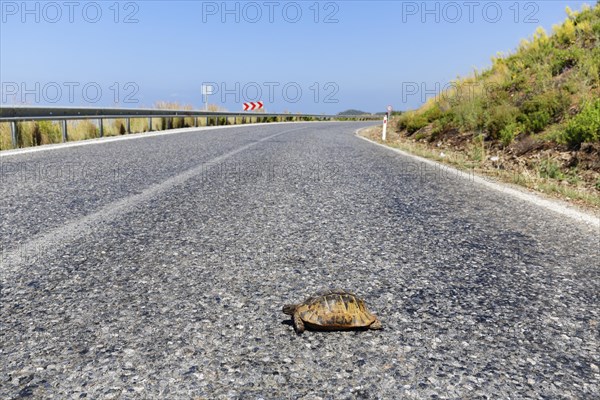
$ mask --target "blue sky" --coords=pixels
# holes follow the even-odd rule
[[[168,101],[202,107],[201,83],[213,82],[219,90],[208,101],[232,111],[241,110],[244,100],[263,100],[269,112],[335,113],[352,107],[371,112],[383,111],[389,103],[397,110],[418,107],[427,93],[455,78],[489,66],[493,55],[514,50],[521,39],[531,36],[540,25],[550,32],[553,24],[564,21],[566,5],[576,9],[595,2],[569,1],[458,1],[454,2],[390,1],[258,1],[254,2],[168,1],[27,2],[24,8],[22,1],[0,1],[0,60],[1,104],[8,104],[141,107],[151,107],[157,101]],[[407,87],[419,87],[419,93],[408,94]]]

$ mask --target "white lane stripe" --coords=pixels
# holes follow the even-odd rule
[[[584,223],[591,225],[596,228],[600,228],[600,217],[577,210],[571,207],[552,200],[547,199],[535,194],[512,188],[484,177],[461,171],[455,168],[441,163],[417,156],[395,148],[389,147],[364,137],[359,134],[360,131],[368,128],[362,128],[355,131],[356,136],[368,142],[400,154],[407,157],[415,159],[424,163],[449,172],[457,176],[479,184],[486,187],[528,202]]]
[[[254,146],[260,143],[290,132],[306,129],[307,126],[283,131],[263,138],[222,155],[173,177],[149,187],[138,194],[114,201],[95,212],[68,223],[62,226],[36,236],[22,244],[18,244],[15,248],[0,254],[0,270],[3,280],[7,279],[7,273],[16,271],[20,265],[27,262],[25,255],[40,255],[57,248],[62,244],[70,242],[82,236],[91,236],[99,229],[94,229],[94,225],[102,225],[129,211],[134,209],[140,204],[147,202],[152,198],[162,194],[196,176],[212,168],[218,163]]]

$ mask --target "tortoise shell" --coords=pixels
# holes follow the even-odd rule
[[[307,299],[302,303],[298,304],[287,305],[283,307],[283,312],[293,316],[294,326],[298,333],[303,333],[305,324],[314,329],[327,330],[340,330],[362,328],[377,329],[381,329],[381,324],[377,317],[369,312],[366,307],[364,301],[354,294],[344,290],[337,289],[325,291],[318,294]]]

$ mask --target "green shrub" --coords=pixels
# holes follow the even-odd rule
[[[562,86],[562,90],[563,90],[570,95],[573,95],[579,92],[579,90],[580,82],[573,80],[567,80]]]
[[[475,136],[469,150],[469,157],[473,160],[478,162],[482,162],[486,158],[486,154],[484,140],[484,136],[479,134],[479,135]]]
[[[561,92],[554,90],[539,95],[530,100],[526,101],[522,104],[520,109],[521,113],[516,120],[524,125],[524,130],[528,133],[537,133],[543,131],[549,124],[557,119],[567,108],[569,104],[569,98]]]
[[[543,131],[545,127],[549,124],[551,120],[551,116],[548,110],[543,109],[541,110],[535,111],[528,114],[520,117],[519,121],[524,124],[527,132],[532,133],[537,133]]]
[[[600,99],[596,99],[596,100],[586,103],[579,114],[567,122],[565,133],[567,141],[573,145],[577,145],[586,142],[600,141]]]
[[[413,117],[408,119],[406,129],[408,133],[412,134],[419,130],[428,125],[428,121],[426,117],[422,115],[418,114]]]
[[[567,50],[561,50],[559,49],[554,52],[554,56],[551,65],[551,70],[552,76],[556,76],[561,74],[567,70],[572,68],[579,64],[582,57],[582,55],[579,48],[570,48]]]
[[[419,141],[423,139],[427,138],[427,134],[425,133],[419,133],[414,136],[414,140]]]
[[[451,127],[455,125],[456,121],[456,115],[454,111],[450,110],[451,111],[444,112],[442,116],[438,119],[439,123],[444,127]]]
[[[557,179],[562,179],[564,176],[561,171],[559,165],[553,160],[549,159],[545,159],[540,162],[539,169],[539,173],[540,177],[544,178]]]
[[[523,129],[522,125],[518,123],[514,122],[507,125],[500,131],[499,138],[503,146],[507,147],[511,144],[515,137],[522,133]]]
[[[514,93],[522,91],[528,87],[528,83],[523,71],[517,71],[513,73],[510,79],[506,80],[501,87],[504,90],[510,93]]]
[[[579,69],[581,76],[578,77],[578,81],[584,81],[583,84],[587,80],[587,85],[597,87],[600,80],[600,47],[595,47],[588,56],[583,58],[580,64]],[[597,40],[600,42],[600,36]]]
[[[561,25],[555,27],[555,33],[554,38],[560,45],[567,46],[575,42],[576,36],[576,29],[574,21],[572,19],[568,19]]]
[[[489,112],[485,124],[485,128],[493,139],[498,139],[501,131],[511,124],[515,123],[518,115],[519,115],[519,109],[511,104],[504,104],[492,108]]]
[[[592,30],[595,35],[599,41],[600,39],[600,21],[592,25]]]
[[[428,120],[423,114],[414,112],[410,112],[404,114],[399,117],[397,125],[397,129],[400,131],[406,130],[410,134],[412,134],[424,127],[428,124]]]
[[[478,98],[470,101],[467,101],[454,107],[453,112],[453,119],[459,128],[463,131],[474,131],[483,129],[485,122],[485,114],[482,100]]]
[[[436,139],[440,134],[456,126],[454,120],[455,116],[453,112],[446,112],[438,119],[432,122],[432,126],[431,133],[429,140],[432,141]]]
[[[443,112],[442,111],[438,106],[436,106],[429,108],[423,115],[423,116],[427,121],[428,122],[432,122],[442,117],[443,116]]]

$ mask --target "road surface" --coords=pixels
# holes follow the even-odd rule
[[[298,399],[411,398],[593,398],[600,393],[600,233],[597,229],[355,138],[355,130],[369,123],[301,123],[248,126],[190,132],[2,157],[1,222],[0,398]],[[329,287],[350,289],[363,297],[385,326],[383,331],[309,332],[297,336],[281,307]]]

